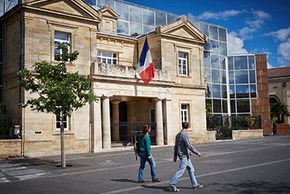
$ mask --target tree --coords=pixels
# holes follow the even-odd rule
[[[271,114],[271,118],[275,118],[276,116],[277,120],[276,123],[283,123],[284,121],[284,116],[287,116],[289,114],[288,111],[288,106],[280,102],[274,102],[276,103],[272,103],[270,104]]]
[[[84,76],[78,74],[78,72],[72,73],[67,72],[66,63],[75,61],[78,55],[77,51],[70,53],[68,52],[69,44],[60,44],[58,48],[62,51],[57,64],[53,64],[46,61],[36,62],[33,66],[35,71],[30,71],[26,69],[20,71],[19,74],[21,79],[19,84],[26,90],[30,91],[30,93],[37,93],[39,97],[31,99],[26,102],[26,105],[30,105],[31,109],[34,110],[43,112],[52,113],[60,117],[60,121],[61,127],[60,131],[61,151],[61,167],[66,167],[65,151],[64,146],[64,126],[63,121],[67,116],[71,116],[72,112],[97,99],[96,97],[90,90],[91,88],[89,80]]]

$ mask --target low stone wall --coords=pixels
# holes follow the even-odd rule
[[[21,140],[19,139],[10,139],[6,140],[0,140],[0,158],[13,157],[17,156],[21,156]]]
[[[216,131],[207,131],[205,135],[194,134],[194,133],[189,132],[188,135],[191,142],[192,143],[204,143],[215,142],[216,140]]]
[[[248,130],[232,130],[232,136],[233,140],[245,139],[250,138],[259,138],[263,137],[263,129],[250,129]]]

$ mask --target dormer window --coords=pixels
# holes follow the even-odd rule
[[[98,63],[111,64],[117,64],[117,53],[108,51],[98,51],[98,53],[97,57]]]

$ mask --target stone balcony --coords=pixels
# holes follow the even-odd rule
[[[98,76],[98,75],[112,77],[122,78],[141,79],[139,75],[133,66],[129,66],[118,64],[107,64],[95,62],[93,69],[93,75]],[[154,69],[154,76],[155,74],[153,81],[170,81],[170,78],[167,70]]]

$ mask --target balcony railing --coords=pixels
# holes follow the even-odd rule
[[[125,78],[136,78],[140,79],[140,77],[138,73],[133,66],[128,66],[117,64],[108,64],[100,63],[96,62],[94,67],[93,70],[93,74],[96,75],[111,76]],[[154,69],[154,75],[155,75],[153,80],[158,81],[170,81],[169,75],[167,70]]]

